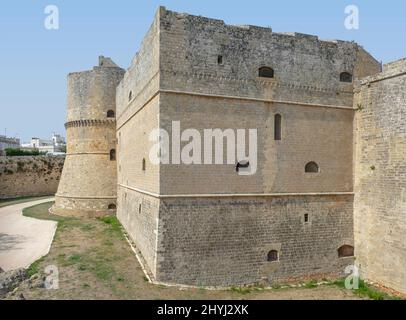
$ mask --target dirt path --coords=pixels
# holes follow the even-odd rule
[[[5,271],[23,267],[27,267],[32,263],[49,252],[50,247],[56,230],[57,223],[54,221],[39,220],[22,216],[22,209],[41,203],[52,201],[53,197],[45,199],[7,206],[0,208],[0,267]]]

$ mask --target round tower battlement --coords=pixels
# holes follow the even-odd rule
[[[126,72],[118,66],[110,58],[99,57],[99,65],[88,71],[69,73],[68,78],[67,103],[67,121],[65,125],[67,132],[67,153],[61,179],[55,199],[55,204],[52,208],[52,212],[59,215],[95,217],[113,213],[116,208],[117,167],[116,162],[116,139],[115,135],[116,127],[115,115],[116,111],[116,88]]]

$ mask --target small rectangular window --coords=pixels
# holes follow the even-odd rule
[[[309,222],[309,214],[305,213],[307,214],[304,214],[304,220],[305,224],[307,222]]]
[[[274,117],[274,140],[281,140],[281,116],[280,114],[276,114]]]
[[[218,55],[217,60],[218,64],[222,64],[223,62],[223,56],[222,55]]]

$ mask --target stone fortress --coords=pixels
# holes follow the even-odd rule
[[[68,80],[67,155],[53,211],[61,215],[96,216],[115,213],[141,253],[144,266],[156,282],[214,286],[223,286],[267,281],[271,283],[343,275],[345,267],[356,262],[363,277],[401,292],[406,293],[406,106],[406,59],[382,66],[370,54],[354,42],[320,40],[315,36],[296,33],[275,33],[270,28],[226,25],[223,21],[173,12],[160,7],[152,25],[127,71],[120,68],[108,58],[101,57],[99,65],[91,71],[69,74]],[[258,141],[257,172],[252,175],[239,175],[234,164],[151,164],[149,154],[154,143],[148,138],[153,129],[161,128],[172,134],[172,121],[179,121],[182,129],[193,128],[201,132],[206,128],[257,129]]]

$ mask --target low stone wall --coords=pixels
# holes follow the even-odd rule
[[[64,156],[24,156],[14,157],[0,156],[0,199],[4,199],[27,196],[33,196],[52,195],[56,193],[60,178],[65,158]]]

